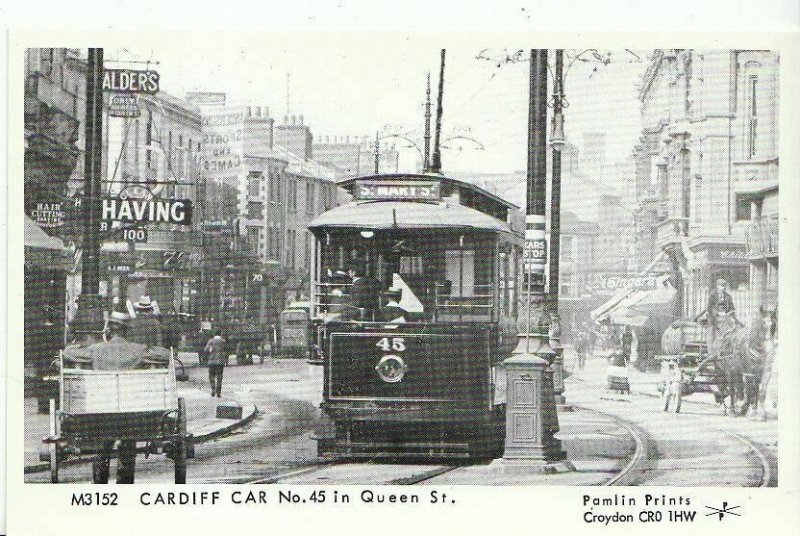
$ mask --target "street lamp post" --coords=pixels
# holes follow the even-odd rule
[[[556,353],[552,366],[554,371],[554,390],[556,402],[561,405],[565,404],[564,390],[563,357],[563,348],[560,341],[561,335],[559,309],[560,271],[560,215],[561,193],[561,164],[562,150],[565,143],[563,111],[563,50],[559,49],[555,51],[555,68],[553,90],[553,111],[551,140],[552,154],[550,229],[548,294],[547,305],[552,321],[550,333],[552,345]]]

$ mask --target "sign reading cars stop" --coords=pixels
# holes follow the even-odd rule
[[[523,258],[527,262],[534,264],[545,264],[547,255],[546,240],[544,239],[527,239],[524,245]]]

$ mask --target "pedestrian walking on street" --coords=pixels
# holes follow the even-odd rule
[[[209,373],[209,378],[212,397],[221,397],[221,390],[224,368],[227,363],[228,357],[226,349],[226,341],[218,330],[213,337],[208,341],[205,347],[205,351],[208,357]]]

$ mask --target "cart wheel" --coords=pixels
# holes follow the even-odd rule
[[[175,474],[174,478],[175,484],[186,484],[187,446],[187,432],[186,413],[185,400],[182,398],[178,398],[177,434],[179,438],[175,444],[174,457],[174,466]]]
[[[48,447],[50,458],[49,462],[50,466],[51,479],[51,483],[59,483],[59,457],[58,446],[55,444],[50,444]]]
[[[58,445],[54,442],[48,444],[49,462],[52,483],[58,483],[59,465],[59,456]],[[56,412],[55,399],[49,399],[49,424],[51,436],[54,437],[58,432],[58,424]]]
[[[92,462],[92,468],[93,484],[108,484],[110,472],[110,457],[101,454],[98,454]]]
[[[175,484],[186,484],[186,467],[187,463],[186,448],[186,439],[182,439],[176,442],[174,456],[174,480]]]

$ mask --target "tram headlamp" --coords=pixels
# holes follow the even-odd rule
[[[402,358],[396,355],[384,355],[381,359],[375,369],[381,379],[388,383],[396,383],[402,380],[407,370],[407,367]]]
[[[363,238],[368,239],[372,238],[374,235],[374,231],[368,230],[364,230],[366,231],[361,231],[360,234]]]

